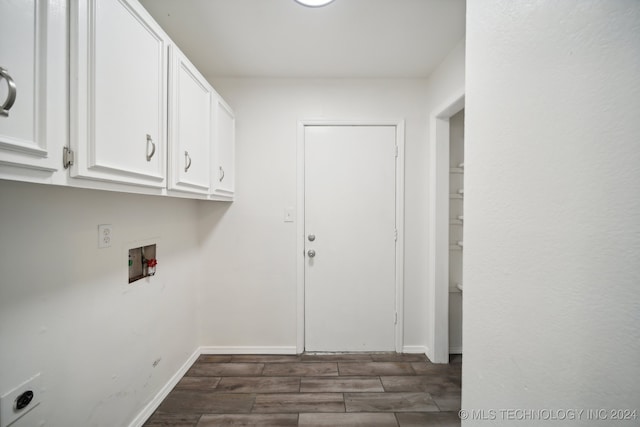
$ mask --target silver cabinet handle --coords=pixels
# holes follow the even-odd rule
[[[219,166],[219,170],[220,174],[219,181],[222,182],[225,176],[225,173],[223,168],[221,167],[223,166]]]
[[[17,88],[12,78],[8,73],[7,69],[0,67],[0,77],[4,78],[7,82],[8,88],[8,92],[7,97],[5,101],[0,108],[0,116],[8,117],[9,111],[13,105],[15,101],[17,93]]]
[[[312,249],[307,252],[307,255],[311,258],[315,257],[316,253],[315,250]]]
[[[185,171],[186,173],[191,166],[192,162],[192,160],[190,156],[186,150],[185,153]]]
[[[156,151],[156,145],[152,140],[151,136],[148,134],[146,135],[147,147],[147,157],[146,155],[147,161],[151,161],[151,159],[154,155]],[[151,153],[149,153],[149,144],[151,144],[152,150],[151,148]]]
[[[308,240],[311,242],[315,241],[316,237],[314,234],[309,234],[308,236]]]

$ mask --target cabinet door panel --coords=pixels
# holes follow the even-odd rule
[[[47,120],[65,120],[66,114],[65,79],[55,80],[65,68],[64,26],[66,22],[64,6],[59,6],[47,1],[25,0],[21,1],[0,1],[0,66],[4,69],[15,84],[15,102],[6,115],[0,115],[0,164],[5,164],[52,172],[60,167],[59,161],[61,154],[56,157],[53,152],[56,143],[61,147],[59,139],[54,135],[48,135]],[[9,94],[9,87],[6,79],[2,78],[0,82],[0,105],[4,104]],[[48,104],[58,106],[53,110],[47,110]],[[54,55],[59,57],[52,59]]]
[[[40,148],[36,133],[36,91],[38,74],[36,65],[41,65],[37,51],[43,47],[38,41],[36,23],[38,18],[36,1],[25,1],[24,3],[8,2],[0,2],[0,28],[2,32],[0,39],[0,51],[2,55],[0,66],[6,69],[12,77],[19,91],[14,104],[10,111],[9,116],[0,118],[0,131],[3,143],[8,139],[15,145],[38,150]],[[0,104],[8,97],[8,85],[3,81],[0,87]]]
[[[214,177],[215,189],[214,194],[221,196],[233,196],[235,188],[235,117],[233,112],[227,104],[220,98],[216,101],[216,118],[215,122],[216,134],[216,162],[217,166],[214,170]]]
[[[170,117],[170,189],[207,194],[210,186],[210,150],[212,142],[211,134],[212,122],[212,100],[213,90],[204,78],[177,48],[172,45],[171,50],[170,103],[169,101]]]
[[[72,142],[77,153],[76,163],[72,169],[72,176],[84,177],[158,187],[165,187],[166,109],[166,71],[168,38],[140,5],[136,2],[124,0],[80,0],[78,4],[76,28],[72,27],[72,77],[77,84],[72,86]]]

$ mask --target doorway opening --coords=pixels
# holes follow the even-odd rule
[[[464,238],[464,119],[464,109],[450,118],[450,157],[449,162],[450,166],[449,181],[450,194],[449,199],[449,311],[449,355],[462,355],[462,321],[463,273],[462,268],[463,264]]]
[[[449,241],[452,236],[450,204],[454,193],[457,200],[463,200],[464,187],[451,188],[452,165],[451,160],[451,118],[464,109],[465,101],[463,90],[432,113],[430,119],[430,198],[429,245],[429,315],[430,325],[427,355],[433,363],[449,363],[450,345],[449,311],[450,303],[450,291],[457,290],[457,282],[452,283],[450,275],[450,252],[453,248]],[[454,241],[456,248],[463,249],[462,239]],[[462,257],[459,262],[462,269]],[[459,279],[462,288],[461,273]],[[462,348],[454,350],[462,351]]]

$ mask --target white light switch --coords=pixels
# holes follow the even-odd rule
[[[107,248],[111,246],[112,239],[113,237],[112,232],[113,234],[112,225],[110,224],[102,224],[98,226],[98,248]]]
[[[285,207],[284,222],[294,222],[294,208],[292,207],[287,207],[286,209]]]

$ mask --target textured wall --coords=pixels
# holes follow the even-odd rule
[[[468,3],[467,51],[464,332],[463,403],[464,409],[639,409],[640,389],[640,223],[640,2],[633,0],[587,1],[524,1],[498,0]],[[638,421],[586,421],[583,417],[562,425],[638,425]],[[495,420],[482,423],[470,420],[463,425],[515,425],[498,414]],[[540,425],[540,421],[518,422],[518,425]]]

